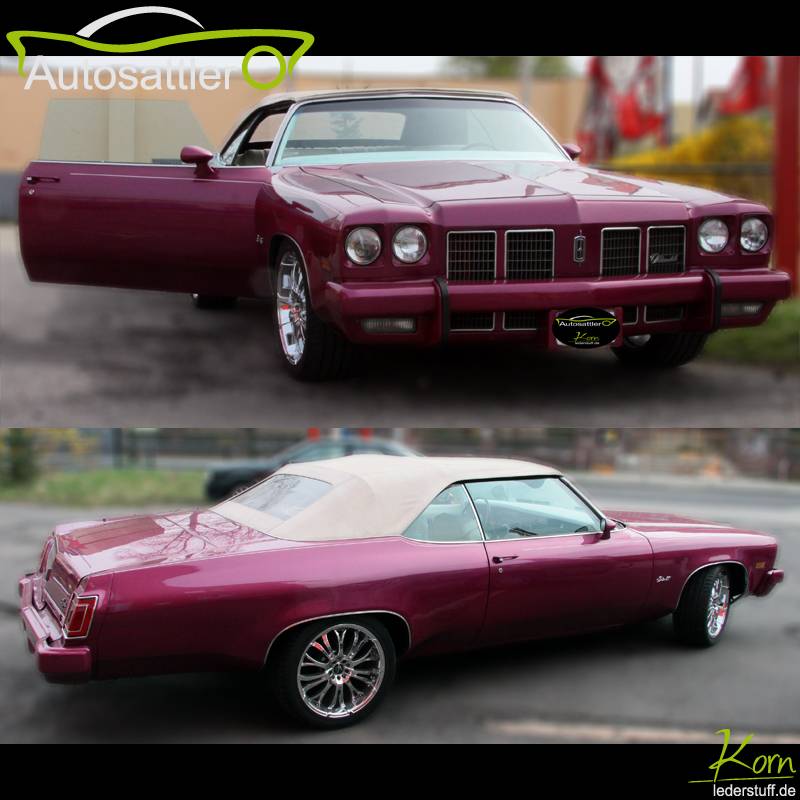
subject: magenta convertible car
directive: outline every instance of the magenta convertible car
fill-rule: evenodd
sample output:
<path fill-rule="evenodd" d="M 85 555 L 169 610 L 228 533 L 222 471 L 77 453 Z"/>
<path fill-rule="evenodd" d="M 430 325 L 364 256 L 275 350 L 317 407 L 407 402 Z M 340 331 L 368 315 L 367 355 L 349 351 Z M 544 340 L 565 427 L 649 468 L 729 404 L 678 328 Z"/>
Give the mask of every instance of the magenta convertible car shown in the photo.
<path fill-rule="evenodd" d="M 200 306 L 221 305 L 239 297 L 274 297 L 275 340 L 281 361 L 296 378 L 329 379 L 348 371 L 357 344 L 532 343 L 546 349 L 564 342 L 553 334 L 556 317 L 567 312 L 601 313 L 616 320 L 611 340 L 581 339 L 582 344 L 609 344 L 620 359 L 633 366 L 678 366 L 698 356 L 708 335 L 719 328 L 761 324 L 791 289 L 788 275 L 769 268 L 774 219 L 765 205 L 703 189 L 620 176 L 574 163 L 580 148 L 557 143 L 519 102 L 504 93 L 420 90 L 297 93 L 271 96 L 239 123 L 218 155 L 190 145 L 181 151 L 182 164 L 71 163 L 34 161 L 23 172 L 19 208 L 22 255 L 31 280 L 191 292 Z"/>
<path fill-rule="evenodd" d="M 24 628 L 41 673 L 56 682 L 180 671 L 236 669 L 260 671 L 281 707 L 307 724 L 333 729 L 356 721 L 371 713 L 390 687 L 398 658 L 602 629 L 673 614 L 678 635 L 689 643 L 706 647 L 717 642 L 728 623 L 731 602 L 748 595 L 766 596 L 784 575 L 775 565 L 777 542 L 769 535 L 669 515 L 600 511 L 554 469 L 523 461 L 358 455 L 327 461 L 288 465 L 261 483 L 210 510 L 60 525 L 44 546 L 39 567 L 20 581 Z"/>

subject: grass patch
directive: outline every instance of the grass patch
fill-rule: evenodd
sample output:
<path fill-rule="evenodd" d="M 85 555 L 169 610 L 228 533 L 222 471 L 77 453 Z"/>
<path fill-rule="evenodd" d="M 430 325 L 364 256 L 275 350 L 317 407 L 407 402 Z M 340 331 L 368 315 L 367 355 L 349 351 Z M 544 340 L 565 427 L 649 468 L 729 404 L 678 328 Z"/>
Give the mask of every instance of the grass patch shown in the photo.
<path fill-rule="evenodd" d="M 710 337 L 704 352 L 711 358 L 736 362 L 800 368 L 800 299 L 796 298 L 778 303 L 766 322 L 760 326 L 722 330 Z"/>
<path fill-rule="evenodd" d="M 15 502 L 31 502 L 57 505 L 90 507 L 163 505 L 167 507 L 205 505 L 203 488 L 206 474 L 200 471 L 182 471 L 152 470 L 125 468 L 53 473 L 40 476 L 29 484 L 11 484 L 0 481 L 0 501 Z"/>

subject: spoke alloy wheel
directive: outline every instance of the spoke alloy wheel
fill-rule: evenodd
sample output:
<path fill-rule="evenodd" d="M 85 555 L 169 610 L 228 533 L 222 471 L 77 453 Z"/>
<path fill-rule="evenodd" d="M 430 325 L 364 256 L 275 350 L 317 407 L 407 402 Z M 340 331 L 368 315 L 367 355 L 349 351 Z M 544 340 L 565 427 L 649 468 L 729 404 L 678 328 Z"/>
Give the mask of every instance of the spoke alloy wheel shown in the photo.
<path fill-rule="evenodd" d="M 307 305 L 307 293 L 302 264 L 294 252 L 286 252 L 281 260 L 278 270 L 278 286 L 276 299 L 278 326 L 281 345 L 286 358 L 293 365 L 297 365 L 302 358 L 305 348 L 308 310 Z"/>
<path fill-rule="evenodd" d="M 372 701 L 378 692 L 384 677 L 386 666 L 383 648 L 375 635 L 362 626 L 350 622 L 332 626 L 317 634 L 304 650 L 297 668 L 297 686 L 304 704 L 314 713 L 325 718 L 342 718 L 358 713 Z"/>
<path fill-rule="evenodd" d="M 728 614 L 730 599 L 730 591 L 728 578 L 725 574 L 721 574 L 715 580 L 712 586 L 707 613 L 706 623 L 709 636 L 713 639 L 717 637 L 721 632 Z"/>

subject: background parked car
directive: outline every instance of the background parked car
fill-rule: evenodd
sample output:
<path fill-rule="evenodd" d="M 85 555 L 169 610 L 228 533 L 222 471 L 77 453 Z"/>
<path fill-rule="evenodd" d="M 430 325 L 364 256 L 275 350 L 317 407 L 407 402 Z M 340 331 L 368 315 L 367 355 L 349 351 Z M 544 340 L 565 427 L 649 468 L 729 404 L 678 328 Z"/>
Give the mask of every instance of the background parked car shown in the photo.
<path fill-rule="evenodd" d="M 355 454 L 378 454 L 400 456 L 416 456 L 420 454 L 397 441 L 353 435 L 345 435 L 340 437 L 305 440 L 282 451 L 268 460 L 250 460 L 224 464 L 211 469 L 206 486 L 206 497 L 212 501 L 221 500 L 272 474 L 283 466 L 290 463 L 315 461 L 340 457 Z"/>

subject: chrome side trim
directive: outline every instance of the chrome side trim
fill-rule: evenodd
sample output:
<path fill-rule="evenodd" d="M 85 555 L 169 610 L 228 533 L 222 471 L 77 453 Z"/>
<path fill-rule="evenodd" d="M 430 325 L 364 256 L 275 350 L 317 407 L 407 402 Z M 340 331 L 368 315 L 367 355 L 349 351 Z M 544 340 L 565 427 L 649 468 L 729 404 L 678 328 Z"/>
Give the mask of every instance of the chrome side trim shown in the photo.
<path fill-rule="evenodd" d="M 406 627 L 408 635 L 409 650 L 412 642 L 411 627 L 405 617 L 396 612 L 385 609 L 369 609 L 371 610 L 353 611 L 345 611 L 307 618 L 291 624 L 282 629 L 273 637 L 268 646 L 262 663 L 266 664 L 269 654 L 274 643 L 283 633 L 295 627 L 314 621 L 339 617 L 374 614 L 390 614 L 402 620 Z"/>
<path fill-rule="evenodd" d="M 743 568 L 745 575 L 745 587 L 743 593 L 732 598 L 731 603 L 747 595 L 749 591 L 749 573 L 744 563 L 734 560 L 722 560 L 720 561 L 710 562 L 699 567 L 694 570 L 689 574 L 684 582 L 678 597 L 678 601 L 673 612 L 679 605 L 687 585 L 689 581 L 694 575 L 702 570 L 712 567 L 724 564 L 736 564 Z"/>

